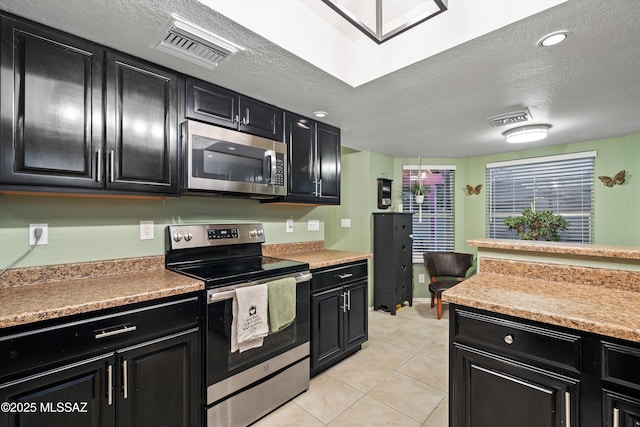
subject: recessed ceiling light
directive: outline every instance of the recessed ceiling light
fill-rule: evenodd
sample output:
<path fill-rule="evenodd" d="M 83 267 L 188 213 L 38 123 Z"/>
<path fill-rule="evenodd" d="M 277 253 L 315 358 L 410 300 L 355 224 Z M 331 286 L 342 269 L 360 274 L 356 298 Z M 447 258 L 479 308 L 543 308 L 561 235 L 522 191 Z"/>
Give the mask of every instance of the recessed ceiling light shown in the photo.
<path fill-rule="evenodd" d="M 312 114 L 317 118 L 324 118 L 328 116 L 328 113 L 324 111 L 317 111 Z"/>
<path fill-rule="evenodd" d="M 504 131 L 503 136 L 504 134 L 507 143 L 523 143 L 537 141 L 546 138 L 549 130 L 551 126 L 544 124 L 537 125 L 523 126 Z"/>
<path fill-rule="evenodd" d="M 550 47 L 558 44 L 564 41 L 568 36 L 568 31 L 558 31 L 557 32 L 551 33 L 545 36 L 538 41 L 538 46 L 543 47 Z"/>

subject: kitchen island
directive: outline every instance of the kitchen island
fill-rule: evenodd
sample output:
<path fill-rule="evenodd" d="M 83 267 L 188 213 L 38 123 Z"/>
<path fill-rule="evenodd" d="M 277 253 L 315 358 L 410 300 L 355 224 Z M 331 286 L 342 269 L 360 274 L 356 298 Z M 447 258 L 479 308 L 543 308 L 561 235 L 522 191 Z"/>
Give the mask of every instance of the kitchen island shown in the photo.
<path fill-rule="evenodd" d="M 443 299 L 450 303 L 450 426 L 469 426 L 480 427 L 492 425 L 546 426 L 617 426 L 636 425 L 640 416 L 640 321 L 636 314 L 640 306 L 640 248 L 602 245 L 486 239 L 469 240 L 467 245 L 478 246 L 479 274 L 444 292 Z"/>

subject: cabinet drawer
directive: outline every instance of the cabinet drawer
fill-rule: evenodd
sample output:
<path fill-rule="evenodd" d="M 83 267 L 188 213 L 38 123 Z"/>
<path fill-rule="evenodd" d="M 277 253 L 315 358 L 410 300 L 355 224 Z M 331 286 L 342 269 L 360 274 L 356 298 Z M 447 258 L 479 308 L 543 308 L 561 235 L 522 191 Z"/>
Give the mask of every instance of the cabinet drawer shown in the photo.
<path fill-rule="evenodd" d="M 579 336 L 518 322 L 461 310 L 456 310 L 456 317 L 454 339 L 464 339 L 474 341 L 492 347 L 497 348 L 501 351 L 526 359 L 540 361 L 576 372 L 581 370 L 580 360 L 581 340 Z"/>
<path fill-rule="evenodd" d="M 107 352 L 123 346 L 135 344 L 156 337 L 197 325 L 199 309 L 199 297 L 193 297 L 170 302 L 117 312 L 102 316 L 94 316 L 83 319 L 42 328 L 38 328 L 0 337 L 0 379 L 29 371 L 40 370 L 54 364 L 84 357 L 101 352 Z"/>
<path fill-rule="evenodd" d="M 331 268 L 321 269 L 312 271 L 313 277 L 311 283 L 311 292 L 316 292 L 360 280 L 367 278 L 367 260 L 364 261 L 359 261 L 354 263 L 346 264 Z"/>
<path fill-rule="evenodd" d="M 640 366 L 640 349 L 628 346 L 603 341 L 601 344 L 602 352 L 602 379 L 638 390 L 640 390 L 640 369 L 637 368 Z"/>

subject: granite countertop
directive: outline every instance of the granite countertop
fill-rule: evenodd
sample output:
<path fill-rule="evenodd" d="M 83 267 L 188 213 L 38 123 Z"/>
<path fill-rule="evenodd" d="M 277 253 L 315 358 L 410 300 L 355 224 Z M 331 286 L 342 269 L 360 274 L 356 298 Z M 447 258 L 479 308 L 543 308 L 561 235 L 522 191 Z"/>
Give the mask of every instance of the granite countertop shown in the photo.
<path fill-rule="evenodd" d="M 636 315 L 640 307 L 640 292 L 574 283 L 553 281 L 494 273 L 481 273 L 466 280 L 443 293 L 443 301 L 540 322 L 640 343 L 640 318 Z"/>
<path fill-rule="evenodd" d="M 371 253 L 347 251 L 324 249 L 324 241 L 313 241 L 309 242 L 293 243 L 287 244 L 269 245 L 263 246 L 263 254 L 270 256 L 308 263 L 311 270 L 315 269 L 343 264 L 373 258 Z"/>
<path fill-rule="evenodd" d="M 467 246 L 475 246 L 479 248 L 490 249 L 514 251 L 537 252 L 572 255 L 591 257 L 619 258 L 640 260 L 640 248 L 632 246 L 602 245 L 570 242 L 555 242 L 523 240 L 505 239 L 480 238 L 467 240 Z"/>
<path fill-rule="evenodd" d="M 133 260 L 117 260 L 95 263 L 84 263 L 45 267 L 28 268 L 7 272 L 7 277 L 0 280 L 0 329 L 29 323 L 110 308 L 203 290 L 204 282 L 166 270 L 163 265 L 155 260 L 149 266 L 149 257 Z M 43 278 L 48 270 L 48 279 Z M 17 283 L 17 278 L 21 278 L 22 283 Z M 160 264 L 163 268 L 153 268 Z M 60 279 L 67 276 L 68 280 Z M 141 264 L 145 264 L 141 270 Z"/>

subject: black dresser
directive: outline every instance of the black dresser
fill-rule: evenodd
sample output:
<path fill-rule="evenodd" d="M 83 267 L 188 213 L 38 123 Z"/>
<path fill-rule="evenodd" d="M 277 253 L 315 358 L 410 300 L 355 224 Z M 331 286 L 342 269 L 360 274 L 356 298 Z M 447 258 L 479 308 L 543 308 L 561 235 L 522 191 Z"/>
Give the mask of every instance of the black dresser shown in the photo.
<path fill-rule="evenodd" d="M 373 213 L 374 227 L 374 309 L 385 309 L 395 316 L 397 305 L 407 302 L 412 307 L 413 280 L 412 257 L 412 213 L 398 213 Z"/>

